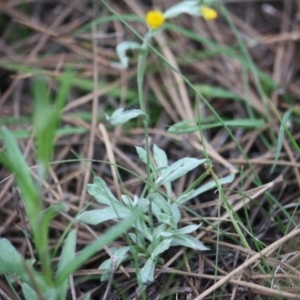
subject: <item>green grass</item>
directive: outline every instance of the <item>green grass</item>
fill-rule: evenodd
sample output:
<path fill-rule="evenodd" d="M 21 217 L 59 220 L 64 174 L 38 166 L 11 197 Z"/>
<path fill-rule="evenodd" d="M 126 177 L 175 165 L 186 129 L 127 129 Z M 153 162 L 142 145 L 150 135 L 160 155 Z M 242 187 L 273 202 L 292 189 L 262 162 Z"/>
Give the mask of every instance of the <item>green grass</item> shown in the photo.
<path fill-rule="evenodd" d="M 276 109 L 268 99 L 279 87 L 269 75 L 255 64 L 246 46 L 226 9 L 222 7 L 223 16 L 236 40 L 232 46 L 221 45 L 177 24 L 176 20 L 166 24 L 164 29 L 172 36 L 179 35 L 203 46 L 204 50 L 195 50 L 175 57 L 179 65 L 183 69 L 198 61 L 221 57 L 233 61 L 241 67 L 243 78 L 243 93 L 238 93 L 216 83 L 198 82 L 196 76 L 174 68 L 152 41 L 149 54 L 156 56 L 159 62 L 146 66 L 146 74 L 158 75 L 169 68 L 177 73 L 186 84 L 195 114 L 195 119 L 181 121 L 168 127 L 168 132 L 189 139 L 194 133 L 199 135 L 205 152 L 196 154 L 208 159 L 212 156 L 205 146 L 204 137 L 215 132 L 224 132 L 227 136 L 226 142 L 234 142 L 236 156 L 245 159 L 244 169 L 234 176 L 218 172 L 222 167 L 209 165 L 207 173 L 202 168 L 199 174 L 187 175 L 180 183 L 184 184 L 182 195 L 192 195 L 188 200 L 201 199 L 203 193 L 213 188 L 219 192 L 213 197 L 219 201 L 215 208 L 213 221 L 210 215 L 202 215 L 190 208 L 190 202 L 179 206 L 182 215 L 189 216 L 190 220 L 182 219 L 180 227 L 202 222 L 214 240 L 209 246 L 214 254 L 211 262 L 218 266 L 222 266 L 222 253 L 228 250 L 220 244 L 225 241 L 245 251 L 261 252 L 268 244 L 257 237 L 258 232 L 249 209 L 259 209 L 264 217 L 272 223 L 277 234 L 286 235 L 297 226 L 295 218 L 299 210 L 299 200 L 291 210 L 266 188 L 259 196 L 247 193 L 249 186 L 263 190 L 265 181 L 256 165 L 251 163 L 250 151 L 244 149 L 245 145 L 240 143 L 235 133 L 240 130 L 244 133 L 261 129 L 257 137 L 261 148 L 273 154 L 273 163 L 268 172 L 279 175 L 282 170 L 276 165 L 284 151 L 283 142 L 287 141 L 295 156 L 300 155 L 300 149 L 292 127 L 300 124 L 297 118 L 299 110 L 293 108 L 294 99 L 288 94 L 283 94 L 282 101 L 290 108 L 284 113 Z M 132 252 L 122 265 L 141 269 L 151 257 L 150 252 L 161 250 L 142 239 L 135 244 L 128 234 L 141 218 L 146 219 L 150 231 L 155 228 L 158 217 L 154 218 L 156 206 L 150 206 L 149 215 L 136 208 L 130 217 L 120 222 L 84 247 L 78 245 L 78 229 L 73 212 L 53 252 L 51 243 L 52 221 L 66 214 L 66 202 L 58 202 L 50 206 L 44 204 L 45 190 L 42 182 L 49 180 L 49 167 L 67 164 L 67 160 L 57 162 L 53 161 L 58 138 L 79 134 L 85 136 L 90 132 L 84 127 L 62 123 L 62 116 L 91 122 L 94 114 L 89 110 L 62 113 L 73 90 L 89 93 L 96 88 L 93 79 L 78 77 L 71 64 L 61 71 L 61 76 L 54 79 L 46 76 L 43 70 L 24 64 L 1 61 L 1 66 L 9 71 L 33 73 L 32 80 L 33 115 L 16 117 L 6 116 L 0 119 L 1 128 L 0 139 L 3 143 L 0 154 L 0 162 L 14 177 L 22 199 L 30 226 L 30 232 L 26 232 L 34 245 L 35 265 L 23 258 L 7 239 L 0 239 L 0 272 L 10 280 L 12 272 L 21 280 L 23 293 L 27 299 L 65 299 L 69 286 L 68 278 L 104 248 L 113 242 L 120 247 L 127 243 Z M 172 186 L 154 186 L 159 175 L 154 164 L 152 152 L 143 156 L 140 151 L 139 156 L 149 167 L 148 178 L 139 178 L 144 188 L 143 197 L 155 192 L 159 194 L 172 204 L 181 195 L 176 195 L 176 183 Z M 126 14 L 111 14 L 95 20 L 95 24 L 99 27 L 119 21 L 139 42 L 142 38 L 130 24 L 143 22 L 142 17 Z M 106 95 L 113 98 L 118 105 L 122 97 L 127 106 L 137 104 L 139 95 L 135 87 L 135 77 L 132 77 L 125 93 L 122 86 L 107 91 Z M 163 114 L 159 101 L 150 90 L 145 96 L 147 100 L 151 126 L 156 124 Z M 243 111 L 243 118 L 233 119 L 215 106 L 220 98 L 228 104 L 238 104 Z M 119 184 L 123 193 L 129 196 L 131 192 L 125 188 L 127 177 L 139 177 L 120 165 L 104 162 L 117 169 Z M 261 254 L 261 259 L 254 271 L 262 275 L 275 273 L 274 261 Z M 29 138 L 34 135 L 34 148 L 29 165 L 17 143 Z M 186 255 L 183 250 L 177 250 L 183 254 L 172 266 L 180 271 L 193 256 L 192 252 Z M 111 115 L 116 107 L 110 103 L 104 103 L 105 111 L 99 112 L 97 122 L 105 122 L 105 114 Z M 231 202 L 228 191 L 223 185 L 239 179 L 241 183 L 229 192 L 239 196 L 235 202 Z M 258 111 L 252 105 L 249 90 L 254 90 L 261 101 L 262 110 Z M 140 287 L 142 298 L 147 300 L 147 291 L 138 273 L 133 276 L 136 280 L 136 287 Z M 170 273 L 162 292 L 167 293 L 178 277 Z M 213 298 L 225 297 L 229 283 L 213 293 Z M 169 260 L 162 254 L 153 267 L 159 269 Z M 91 32 L 92 22 L 79 29 L 74 35 Z M 103 76 L 96 85 L 98 90 L 105 88 L 109 81 Z M 280 246 L 271 258 L 279 261 L 285 250 Z M 126 293 L 117 281 L 111 285 L 126 297 Z M 216 283 L 220 274 L 217 268 L 209 270 L 216 276 L 211 284 Z M 49 87 L 49 80 L 54 80 L 58 87 L 55 92 Z M 134 129 L 139 121 L 132 121 L 123 128 Z M 267 126 L 276 118 L 278 130 Z M 161 83 L 160 90 L 167 94 L 169 87 Z M 32 163 L 37 166 L 35 177 L 31 169 Z M 11 253 L 12 260 L 5 262 L 7 253 Z M 222 223 L 221 218 L 228 213 L 227 222 Z M 236 203 L 246 203 L 240 209 L 236 208 Z M 206 112 L 203 117 L 199 109 L 200 105 Z M 153 264 L 149 263 L 148 273 L 152 272 Z M 121 213 L 121 207 L 115 206 L 116 213 Z M 176 42 L 171 40 L 166 46 L 173 46 Z M 292 171 L 286 175 L 295 180 Z M 241 255 L 238 264 L 247 259 Z M 264 282 L 270 288 L 271 279 Z M 297 250 L 296 243 L 292 244 L 292 250 Z M 76 161 L 84 165 L 84 158 Z M 107 124 L 106 128 L 112 132 L 112 127 Z M 24 30 L 26 37 L 31 32 Z M 205 234 L 200 232 L 200 241 Z M 92 207 L 97 207 L 97 203 L 91 203 Z M 167 166 L 161 165 L 161 172 Z M 266 202 L 260 202 L 262 196 Z M 192 236 L 196 238 L 197 231 Z M 172 161 L 179 160 L 172 157 Z M 103 162 L 93 160 L 99 164 Z M 172 221 L 165 219 L 165 223 Z"/>

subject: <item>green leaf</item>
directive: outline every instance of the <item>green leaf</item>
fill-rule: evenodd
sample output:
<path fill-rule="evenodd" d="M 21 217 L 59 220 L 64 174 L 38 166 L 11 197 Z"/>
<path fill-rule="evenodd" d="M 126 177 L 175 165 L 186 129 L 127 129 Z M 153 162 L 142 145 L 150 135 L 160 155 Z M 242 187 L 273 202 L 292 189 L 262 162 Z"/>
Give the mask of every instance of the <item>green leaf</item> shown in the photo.
<path fill-rule="evenodd" d="M 135 206 L 135 204 L 131 198 L 130 196 L 126 195 L 121 195 L 121 197 L 125 205 L 129 208 L 131 208 Z"/>
<path fill-rule="evenodd" d="M 2 127 L 2 133 L 5 145 L 7 150 L 7 154 L 1 153 L 0 151 L 0 162 L 4 164 L 13 173 L 14 173 L 17 184 L 21 191 L 24 200 L 25 206 L 26 211 L 29 216 L 29 221 L 35 220 L 37 211 L 40 211 L 41 207 L 41 204 L 38 191 L 33 181 L 28 164 L 26 162 L 20 150 L 16 141 L 10 131 L 6 127 Z"/>
<path fill-rule="evenodd" d="M 136 149 L 138 155 L 141 160 L 146 164 L 148 163 L 147 160 L 147 152 L 142 148 L 137 146 Z M 154 173 L 155 169 L 155 167 L 153 162 L 149 157 L 149 162 L 151 171 Z"/>
<path fill-rule="evenodd" d="M 139 235 L 141 234 L 136 235 L 133 233 L 128 233 L 128 234 L 130 238 L 136 246 L 143 248 L 145 247 L 144 244 L 144 239 L 142 235 Z"/>
<path fill-rule="evenodd" d="M 26 300 L 40 300 L 39 296 L 37 294 L 28 284 L 24 283 L 22 285 L 22 291 L 24 296 Z"/>
<path fill-rule="evenodd" d="M 119 205 L 116 210 L 114 207 L 109 207 L 102 209 L 93 210 L 84 212 L 78 216 L 77 215 L 77 220 L 81 221 L 88 224 L 95 225 L 103 222 L 108 220 L 117 219 L 125 219 L 129 217 L 130 217 L 131 211 L 132 210 L 130 210 L 124 206 Z"/>
<path fill-rule="evenodd" d="M 87 190 L 90 195 L 94 197 L 95 197 L 96 201 L 102 204 L 109 205 L 114 201 L 114 202 L 118 202 L 118 201 L 107 186 L 107 185 L 104 180 L 103 180 L 99 177 L 95 177 L 94 179 L 94 183 L 92 184 L 88 184 L 87 186 Z"/>
<path fill-rule="evenodd" d="M 146 225 L 143 219 L 138 219 L 136 223 L 133 224 L 133 227 L 137 229 L 139 231 L 139 235 L 142 235 L 151 242 L 153 241 L 153 236 L 149 229 Z"/>
<path fill-rule="evenodd" d="M 117 269 L 121 263 L 128 258 L 128 256 L 127 254 L 131 247 L 127 246 L 116 250 L 116 251 L 113 252 L 113 257 L 117 259 L 116 266 Z M 111 271 L 112 263 L 112 257 L 102 262 L 98 269 L 107 271 L 105 273 L 101 275 L 101 281 L 106 281 L 109 279 L 109 275 Z"/>
<path fill-rule="evenodd" d="M 136 148 L 137 153 L 139 157 L 142 161 L 143 162 L 146 164 L 147 164 L 147 152 L 141 147 L 136 146 L 135 148 Z"/>
<path fill-rule="evenodd" d="M 83 264 L 102 248 L 109 243 L 114 240 L 129 229 L 142 215 L 142 210 L 136 209 L 131 212 L 130 216 L 111 229 L 102 236 L 90 244 L 85 248 L 74 258 L 72 263 L 67 266 L 57 274 L 56 283 L 62 282 L 70 276 L 74 272 Z"/>
<path fill-rule="evenodd" d="M 153 153 L 154 159 L 158 167 L 156 171 L 158 177 L 158 170 L 161 170 L 167 167 L 168 165 L 168 159 L 165 151 L 154 144 L 153 147 Z M 165 184 L 166 192 L 167 190 L 167 195 L 170 196 L 172 192 L 171 183 L 169 182 Z"/>
<path fill-rule="evenodd" d="M 153 153 L 154 159 L 158 167 L 160 168 L 168 166 L 168 159 L 165 151 L 154 144 L 153 147 Z"/>
<path fill-rule="evenodd" d="M 0 275 L 5 274 L 14 274 L 18 276 L 25 283 L 31 284 L 33 276 L 39 288 L 44 289 L 45 287 L 44 283 L 44 279 L 39 273 L 35 272 L 31 264 L 24 260 L 20 253 L 16 250 L 9 240 L 4 238 L 0 238 Z"/>
<path fill-rule="evenodd" d="M 289 109 L 284 115 L 281 123 L 279 133 L 277 147 L 275 156 L 274 160 L 270 173 L 274 173 L 273 172 L 277 164 L 281 151 L 284 138 L 285 128 L 286 124 L 290 118 L 292 113 L 291 109 L 290 111 Z"/>
<path fill-rule="evenodd" d="M 179 178 L 206 161 L 206 159 L 204 159 L 198 160 L 200 159 L 186 157 L 186 158 L 181 159 L 170 166 L 169 166 L 161 171 L 161 175 L 159 177 L 156 182 L 156 187 L 158 187 L 169 182 L 171 182 Z"/>
<path fill-rule="evenodd" d="M 171 207 L 171 213 L 172 219 L 177 229 L 177 224 L 178 224 L 181 218 L 181 215 L 179 210 L 177 204 L 173 204 L 169 207 Z"/>
<path fill-rule="evenodd" d="M 23 260 L 21 255 L 20 254 L 14 247 L 9 240 L 5 239 L 6 238 L 1 238 L 0 241 L 0 274 L 7 274 L 14 273 L 18 275 L 19 275 L 24 272 L 23 271 Z"/>
<path fill-rule="evenodd" d="M 171 209 L 170 205 L 161 194 L 157 193 L 153 193 L 149 195 L 149 201 L 156 204 L 162 209 L 164 213 L 171 215 Z"/>
<path fill-rule="evenodd" d="M 189 225 L 185 227 L 181 228 L 176 231 L 176 234 L 187 234 L 195 232 L 202 224 L 201 222 L 199 225 Z"/>
<path fill-rule="evenodd" d="M 184 204 L 187 201 L 194 198 L 203 193 L 217 186 L 215 181 L 211 181 L 207 183 L 198 188 L 199 189 L 192 190 L 189 192 L 185 194 L 182 194 L 176 201 L 176 203 L 180 204 Z M 234 178 L 235 178 L 235 174 L 231 174 L 227 176 L 220 179 L 219 178 L 219 182 L 221 185 L 233 182 Z"/>
<path fill-rule="evenodd" d="M 159 236 L 160 238 L 160 233 L 164 231 L 166 227 L 166 224 L 163 223 L 154 228 L 153 233 L 153 238 L 154 240 L 158 240 Z"/>
<path fill-rule="evenodd" d="M 185 14 L 184 13 L 194 16 L 200 16 L 199 2 L 196 0 L 191 0 L 187 1 L 183 1 L 170 7 L 170 8 L 165 11 L 164 15 L 166 19 L 170 18 L 174 18 L 181 14 Z"/>
<path fill-rule="evenodd" d="M 208 124 L 201 124 L 201 129 L 205 130 L 206 129 L 216 128 L 225 126 L 225 125 L 229 127 L 240 127 L 252 129 L 255 128 L 260 128 L 264 126 L 266 122 L 262 119 L 235 119 L 233 120 L 226 120 L 211 122 Z M 199 131 L 199 126 L 197 123 L 197 119 L 193 119 L 195 120 L 181 121 L 171 126 L 168 130 L 169 133 L 176 134 L 183 134 L 195 132 Z"/>
<path fill-rule="evenodd" d="M 82 300 L 90 300 L 91 294 L 89 293 L 87 293 L 83 298 Z"/>
<path fill-rule="evenodd" d="M 152 205 L 152 211 L 154 215 L 158 220 L 159 221 L 160 221 L 159 217 L 160 218 L 161 211 L 160 206 L 159 206 L 155 203 L 150 204 Z"/>
<path fill-rule="evenodd" d="M 154 259 L 159 256 L 159 254 L 163 253 L 170 248 L 171 243 L 171 239 L 165 239 L 157 245 L 151 254 L 151 257 Z"/>
<path fill-rule="evenodd" d="M 164 223 L 170 226 L 175 229 L 177 229 L 177 224 L 175 224 L 173 218 L 171 216 L 164 213 L 162 213 L 159 215 L 160 221 L 160 222 Z"/>
<path fill-rule="evenodd" d="M 72 263 L 72 262 L 76 255 L 75 256 L 76 244 L 76 232 L 77 231 L 73 230 L 68 235 L 65 241 L 65 243 L 63 247 L 58 266 L 58 273 L 62 271 L 68 264 Z M 60 286 L 60 295 L 61 293 L 63 299 L 65 299 L 67 294 L 68 288 L 68 279 L 66 279 L 64 283 L 63 281 Z"/>
<path fill-rule="evenodd" d="M 141 49 L 141 45 L 135 42 L 125 41 L 117 45 L 116 49 L 117 55 L 118 55 L 122 65 L 124 68 L 128 68 L 129 60 L 128 56 L 126 54 L 127 50 L 137 50 Z"/>
<path fill-rule="evenodd" d="M 156 260 L 154 260 L 151 256 L 146 262 L 144 266 L 141 270 L 140 273 L 141 282 L 143 283 L 152 282 L 154 278 L 154 273 L 156 264 Z"/>
<path fill-rule="evenodd" d="M 149 210 L 149 200 L 145 198 L 141 198 L 135 197 L 135 203 L 136 203 L 135 205 L 143 210 L 143 212 L 148 212 Z"/>
<path fill-rule="evenodd" d="M 173 235 L 172 238 L 171 246 L 184 246 L 193 249 L 202 251 L 210 249 L 203 245 L 204 244 L 197 239 L 193 237 L 186 235 Z"/>
<path fill-rule="evenodd" d="M 125 123 L 132 119 L 137 117 L 141 115 L 145 115 L 142 110 L 135 108 L 129 108 L 131 109 L 123 108 L 119 108 L 109 117 L 105 118 L 113 125 L 120 125 Z"/>
<path fill-rule="evenodd" d="M 71 75 L 69 70 L 66 75 L 62 77 L 61 83 L 55 100 L 53 102 L 50 98 L 49 91 L 49 84 L 46 82 L 46 78 L 39 76 L 34 77 L 33 84 L 34 112 L 34 120 L 33 120 L 35 132 L 35 136 L 37 148 L 37 156 L 38 160 L 41 164 L 41 175 L 45 176 L 52 155 L 54 136 L 55 138 L 55 132 L 60 119 L 60 114 L 66 101 L 70 86 Z"/>
<path fill-rule="evenodd" d="M 240 100 L 241 98 L 239 95 L 228 90 L 215 86 L 204 84 L 196 84 L 195 87 L 204 97 L 223 99 L 233 99 Z"/>
<path fill-rule="evenodd" d="M 172 236 L 176 233 L 174 232 L 166 231 L 162 231 L 162 233 L 161 231 L 159 235 L 163 237 L 167 237 L 167 238 Z"/>

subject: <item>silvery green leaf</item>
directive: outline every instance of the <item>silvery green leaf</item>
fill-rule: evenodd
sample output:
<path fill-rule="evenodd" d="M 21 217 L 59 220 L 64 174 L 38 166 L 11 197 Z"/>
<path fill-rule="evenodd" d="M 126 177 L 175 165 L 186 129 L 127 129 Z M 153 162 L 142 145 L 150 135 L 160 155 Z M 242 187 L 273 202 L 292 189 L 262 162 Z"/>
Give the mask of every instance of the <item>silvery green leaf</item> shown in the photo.
<path fill-rule="evenodd" d="M 140 109 L 136 108 L 119 108 L 110 116 L 112 117 L 107 116 L 106 119 L 113 125 L 118 125 L 123 124 L 134 118 L 135 118 L 140 115 L 146 115 Z"/>
<path fill-rule="evenodd" d="M 43 295 L 43 299 L 52 300 L 60 299 L 60 295 L 61 296 L 59 288 L 51 287 L 48 286 L 46 290 Z"/>
<path fill-rule="evenodd" d="M 186 157 L 186 158 L 181 159 L 170 166 L 169 166 L 161 171 L 161 175 L 159 177 L 156 182 L 156 187 L 158 187 L 169 182 L 171 182 L 177 179 L 206 161 L 206 159 L 201 159 L 201 160 L 194 158 L 190 158 Z"/>
<path fill-rule="evenodd" d="M 134 195 L 133 201 L 134 203 L 134 205 L 135 207 L 138 203 L 139 199 L 137 195 Z"/>
<path fill-rule="evenodd" d="M 290 121 L 291 115 L 293 111 L 291 110 L 287 110 L 282 119 L 282 122 L 280 126 L 279 132 L 278 139 L 275 156 L 273 162 L 272 169 L 271 167 L 270 173 L 273 173 L 274 170 L 278 161 L 278 159 L 281 153 L 282 153 L 281 151 L 284 139 L 284 136 L 286 128 L 291 124 Z"/>
<path fill-rule="evenodd" d="M 101 281 L 107 281 L 109 278 L 109 273 L 111 266 L 111 260 L 109 259 L 106 260 L 101 263 L 101 264 L 98 269 L 103 270 L 106 272 L 102 274 L 101 275 Z"/>
<path fill-rule="evenodd" d="M 118 201 L 112 193 L 107 186 L 107 185 L 104 180 L 103 180 L 99 177 L 95 177 L 94 179 L 94 183 L 92 184 L 88 184 L 87 186 L 87 190 L 90 195 L 94 197 L 95 197 L 96 201 L 102 204 L 109 205 L 110 205 L 111 201 L 115 201 L 118 202 Z"/>
<path fill-rule="evenodd" d="M 201 222 L 199 225 L 189 225 L 185 227 L 181 228 L 176 231 L 177 234 L 188 234 L 196 231 L 202 224 Z"/>
<path fill-rule="evenodd" d="M 140 198 L 137 204 L 137 206 L 143 210 L 143 212 L 148 212 L 149 210 L 149 200 L 145 198 Z"/>
<path fill-rule="evenodd" d="M 23 260 L 21 255 L 20 254 L 14 247 L 9 240 L 5 239 L 6 238 L 1 238 L 0 241 L 0 274 L 5 274 L 14 273 L 18 275 L 23 272 Z"/>
<path fill-rule="evenodd" d="M 168 182 L 164 184 L 164 188 L 165 186 L 167 196 L 170 198 L 172 193 L 172 187 L 170 182 Z"/>
<path fill-rule="evenodd" d="M 156 163 L 158 167 L 163 167 L 168 166 L 168 159 L 165 151 L 154 144 L 153 147 L 153 156 Z"/>
<path fill-rule="evenodd" d="M 126 247 L 123 247 L 117 250 L 113 255 L 118 258 L 117 267 L 119 267 L 122 262 L 127 258 L 127 253 L 130 249 L 130 247 L 128 246 L 124 246 Z"/>
<path fill-rule="evenodd" d="M 90 300 L 91 294 L 89 293 L 87 293 L 83 298 L 82 300 Z"/>
<path fill-rule="evenodd" d="M 41 290 L 43 291 L 42 295 L 42 299 L 52 300 L 61 299 L 65 299 L 64 295 L 61 294 L 61 292 L 60 287 L 56 288 L 47 286 L 40 287 L 42 286 L 36 285 L 40 288 L 40 292 Z M 22 286 L 22 291 L 24 296 L 26 300 L 37 300 L 41 299 L 36 292 L 31 286 L 26 283 L 23 283 Z"/>
<path fill-rule="evenodd" d="M 58 275 L 68 264 L 72 263 L 73 259 L 75 258 L 76 244 L 76 230 L 72 230 L 68 235 L 65 241 L 60 257 L 57 272 Z M 66 279 L 61 285 L 60 289 L 60 293 L 63 299 L 66 299 L 66 297 L 69 285 L 68 279 Z"/>
<path fill-rule="evenodd" d="M 145 220 L 138 219 L 133 225 L 133 227 L 137 229 L 139 232 L 141 234 L 147 239 L 151 242 L 152 242 L 153 238 L 151 233 L 149 229 L 146 225 L 144 221 Z"/>
<path fill-rule="evenodd" d="M 116 49 L 117 55 L 118 55 L 122 65 L 125 67 L 123 68 L 128 68 L 129 60 L 128 56 L 126 55 L 126 51 L 128 50 L 132 50 L 141 49 L 141 45 L 135 42 L 124 41 L 117 45 Z"/>
<path fill-rule="evenodd" d="M 177 227 L 173 220 L 171 216 L 163 213 L 162 212 L 159 216 L 161 220 L 161 222 L 165 223 L 166 224 L 167 224 L 173 228 L 177 229 Z"/>
<path fill-rule="evenodd" d="M 155 203 L 153 202 L 149 205 L 152 205 L 152 211 L 154 215 L 158 220 L 159 221 L 161 220 L 159 220 L 161 212 L 161 211 L 160 207 Z"/>
<path fill-rule="evenodd" d="M 184 13 L 195 16 L 200 16 L 199 7 L 199 1 L 194 1 L 188 0 L 190 1 L 183 1 L 176 4 L 165 11 L 164 15 L 166 19 L 171 18 L 177 17 L 179 15 Z"/>
<path fill-rule="evenodd" d="M 58 266 L 57 272 L 60 272 L 66 266 L 70 263 L 71 263 L 74 257 L 75 257 L 76 239 L 76 230 L 72 230 L 68 235 L 65 241 L 60 257 L 59 261 Z"/>
<path fill-rule="evenodd" d="M 88 224 L 95 225 L 111 219 L 124 219 L 128 218 L 131 214 L 131 211 L 125 207 L 118 206 L 117 210 L 116 210 L 112 207 L 107 207 L 107 208 L 88 211 L 84 212 L 78 216 L 77 215 L 77 220 L 81 221 Z"/>
<path fill-rule="evenodd" d="M 110 258 L 103 261 L 98 268 L 100 270 L 106 271 L 101 276 L 101 281 L 107 281 L 109 277 L 109 273 L 111 268 L 111 258 Z M 110 250 L 112 253 L 113 254 L 119 249 L 115 247 L 110 247 Z"/>
<path fill-rule="evenodd" d="M 171 243 L 171 239 L 165 239 L 159 243 L 155 248 L 151 254 L 151 257 L 154 259 L 159 256 L 159 254 L 163 253 L 170 248 Z"/>
<path fill-rule="evenodd" d="M 181 218 L 181 215 L 179 210 L 177 204 L 173 204 L 169 207 L 171 207 L 171 211 L 172 219 L 174 223 L 175 225 L 176 223 L 176 227 L 177 229 L 177 225 Z"/>
<path fill-rule="evenodd" d="M 165 213 L 170 215 L 171 213 L 171 209 L 170 205 L 161 194 L 157 193 L 153 193 L 149 195 L 149 199 L 152 203 L 156 203 L 163 211 Z"/>
<path fill-rule="evenodd" d="M 122 195 L 121 197 L 125 205 L 130 208 L 134 207 L 134 203 L 130 196 L 126 195 Z"/>
<path fill-rule="evenodd" d="M 207 183 L 198 188 L 180 196 L 176 201 L 176 203 L 181 204 L 183 204 L 187 201 L 198 196 L 199 195 L 211 189 L 216 187 L 216 183 L 215 181 L 211 181 Z M 227 184 L 233 182 L 234 178 L 235 178 L 235 174 L 231 174 L 221 179 L 219 179 L 219 181 L 220 185 Z"/>
<path fill-rule="evenodd" d="M 181 195 L 179 195 L 181 196 L 177 198 L 176 203 L 178 203 L 178 205 L 184 204 L 186 202 L 191 199 L 195 197 L 194 194 L 195 196 L 195 189 L 194 189 L 190 191 Z"/>
<path fill-rule="evenodd" d="M 128 233 L 128 234 L 130 238 L 133 242 L 136 245 L 142 248 L 144 248 L 144 239 L 142 235 L 138 235 L 138 236 L 133 233 Z"/>
<path fill-rule="evenodd" d="M 147 161 L 147 153 L 144 149 L 140 147 L 136 147 L 136 150 L 139 157 L 145 164 L 149 163 Z M 153 171 L 154 173 L 155 167 L 153 161 L 152 161 L 149 156 L 149 162 L 151 171 Z"/>
<path fill-rule="evenodd" d="M 138 240 L 137 236 L 133 233 L 128 233 L 129 236 L 132 241 L 136 244 Z"/>
<path fill-rule="evenodd" d="M 36 259 L 34 258 L 29 258 L 31 259 L 26 259 L 26 263 L 28 263 L 28 265 L 32 266 L 36 263 Z"/>
<path fill-rule="evenodd" d="M 154 143 L 153 149 L 153 153 L 154 159 L 156 163 L 158 168 L 156 170 L 157 176 L 159 172 L 167 167 L 168 167 L 168 159 L 165 151 L 160 148 L 156 145 Z M 169 182 L 165 184 L 166 191 L 168 196 L 170 196 L 172 191 L 170 182 Z"/>
<path fill-rule="evenodd" d="M 171 246 L 184 246 L 192 249 L 204 251 L 204 250 L 208 250 L 210 249 L 205 246 L 204 246 L 202 242 L 195 238 L 187 235 L 174 235 L 172 238 Z"/>
<path fill-rule="evenodd" d="M 161 232 L 163 232 L 165 230 L 166 224 L 162 223 L 164 224 L 161 224 L 155 228 L 154 227 L 153 234 L 153 239 L 156 240 L 159 238 Z"/>
<path fill-rule="evenodd" d="M 22 285 L 22 291 L 24 296 L 26 300 L 38 300 L 40 299 L 36 292 L 28 285 L 29 284 L 24 283 Z"/>
<path fill-rule="evenodd" d="M 127 253 L 130 249 L 131 248 L 127 246 L 116 250 L 113 254 L 113 256 L 116 260 L 116 268 L 118 268 L 122 262 L 124 262 L 128 257 Z M 112 257 L 103 262 L 99 267 L 98 269 L 107 271 L 105 273 L 101 275 L 101 281 L 105 281 L 108 280 L 110 271 L 111 271 Z"/>
<path fill-rule="evenodd" d="M 161 231 L 159 235 L 163 237 L 170 237 L 174 235 L 174 233 L 167 231 L 162 231 L 162 233 Z"/>
<path fill-rule="evenodd" d="M 159 175 L 159 172 L 160 174 L 163 170 L 167 169 L 168 166 L 163 166 L 165 167 L 157 167 L 156 170 L 155 170 L 158 175 Z"/>
<path fill-rule="evenodd" d="M 136 146 L 136 148 L 135 146 L 138 155 L 141 160 L 146 164 L 147 164 L 147 152 L 141 147 Z"/>
<path fill-rule="evenodd" d="M 131 213 L 132 209 L 130 209 L 123 204 L 117 201 L 118 202 L 113 202 L 111 203 L 111 207 L 116 213 L 119 217 L 121 219 L 126 218 L 127 215 Z"/>
<path fill-rule="evenodd" d="M 154 278 L 154 274 L 156 263 L 157 262 L 150 257 L 146 262 L 144 266 L 141 270 L 140 272 L 141 280 L 142 283 L 152 282 Z"/>

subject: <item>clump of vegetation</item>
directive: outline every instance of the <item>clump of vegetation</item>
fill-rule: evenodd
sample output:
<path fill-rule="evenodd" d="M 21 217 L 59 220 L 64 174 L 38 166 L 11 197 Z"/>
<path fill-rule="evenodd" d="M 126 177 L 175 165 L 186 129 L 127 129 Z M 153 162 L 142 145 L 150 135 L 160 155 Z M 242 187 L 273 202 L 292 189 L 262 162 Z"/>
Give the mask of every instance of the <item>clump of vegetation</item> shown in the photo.
<path fill-rule="evenodd" d="M 71 12 L 78 23 L 71 23 L 58 33 L 51 27 L 35 26 L 25 16 L 32 7 L 24 5 L 20 14 L 14 6 L 3 4 L 2 13 L 15 19 L 23 29 L 16 44 L 11 35 L 6 41 L 14 51 L 12 60 L 0 57 L 3 70 L 16 73 L 12 87 L 20 79 L 29 77 L 33 111 L 26 116 L 16 117 L 7 116 L 2 119 L 0 162 L 3 166 L 3 192 L 14 183 L 9 179 L 12 174 L 17 188 L 0 201 L 4 223 L 0 230 L 0 273 L 6 281 L 0 288 L 0 295 L 7 299 L 41 300 L 88 299 L 218 299 L 228 296 L 241 299 L 256 298 L 299 299 L 299 192 L 300 178 L 297 161 L 300 151 L 297 132 L 299 111 L 295 104 L 296 88 L 277 94 L 281 87 L 259 64 L 255 47 L 258 39 L 243 40 L 239 32 L 249 28 L 232 19 L 222 2 L 213 0 L 184 0 L 164 10 L 149 10 L 143 18 L 124 12 L 115 12 L 113 4 L 101 0 L 101 17 L 87 24 L 76 15 L 79 8 L 67 9 L 61 16 L 66 23 Z M 113 37 L 120 42 L 105 56 L 112 47 L 96 42 L 97 26 L 101 26 L 111 39 L 111 23 L 124 25 L 128 34 L 121 43 L 119 36 Z M 9 103 L 11 87 L 0 98 L 0 106 L 19 108 Z M 32 51 L 31 34 L 35 31 L 45 34 Z M 58 65 L 51 65 L 52 71 L 47 70 L 49 57 L 61 54 Z M 214 28 L 220 15 L 224 29 L 224 37 Z M 161 136 L 169 145 L 161 146 L 153 137 Z M 94 38 L 92 45 L 84 41 L 87 31 Z M 181 18 L 187 14 L 194 24 L 181 23 Z M 20 45 L 29 51 L 20 62 Z M 217 42 L 208 37 L 204 28 L 211 30 Z M 102 63 L 104 78 L 100 78 L 97 65 Z M 139 9 L 134 0 L 129 8 L 138 13 Z M 74 63 L 73 53 L 85 60 Z M 17 208 L 17 214 L 12 209 L 12 197 Z M 24 138 L 30 142 L 24 151 Z M 99 160 L 98 152 L 108 154 Z M 161 130 L 161 124 L 168 125 L 168 130 Z M 86 60 L 93 69 L 86 70 Z M 107 99 L 99 101 L 102 95 L 108 95 Z M 44 47 L 43 55 L 35 56 Z M 115 146 L 121 139 L 122 147 Z"/>

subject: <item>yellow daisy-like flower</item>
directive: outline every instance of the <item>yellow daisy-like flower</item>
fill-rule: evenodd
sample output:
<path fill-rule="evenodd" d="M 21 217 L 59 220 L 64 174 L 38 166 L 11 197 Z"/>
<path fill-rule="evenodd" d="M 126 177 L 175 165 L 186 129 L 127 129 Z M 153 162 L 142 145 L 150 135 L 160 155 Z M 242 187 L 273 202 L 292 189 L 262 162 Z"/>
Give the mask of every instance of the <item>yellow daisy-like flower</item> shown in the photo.
<path fill-rule="evenodd" d="M 146 14 L 145 19 L 146 23 L 150 29 L 154 30 L 159 28 L 164 25 L 165 19 L 165 18 L 162 12 L 152 10 L 154 11 L 150 11 Z"/>
<path fill-rule="evenodd" d="M 206 6 L 201 6 L 200 9 L 200 13 L 203 18 L 207 20 L 213 20 L 217 18 L 218 16 L 218 12 L 213 9 Z"/>

